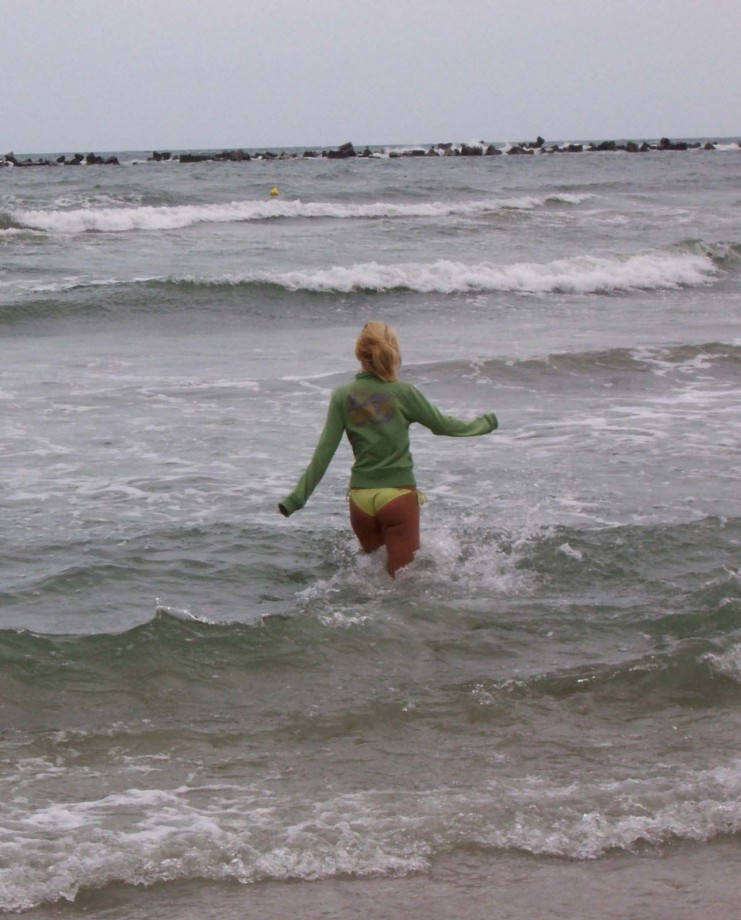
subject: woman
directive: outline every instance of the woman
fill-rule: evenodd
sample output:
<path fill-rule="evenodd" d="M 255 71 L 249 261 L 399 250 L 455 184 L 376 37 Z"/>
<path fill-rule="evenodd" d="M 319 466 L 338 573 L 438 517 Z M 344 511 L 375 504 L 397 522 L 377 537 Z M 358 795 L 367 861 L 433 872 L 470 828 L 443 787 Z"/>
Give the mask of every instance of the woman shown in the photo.
<path fill-rule="evenodd" d="M 416 489 L 408 430 L 411 423 L 418 422 L 436 434 L 460 437 L 488 434 L 499 426 L 493 412 L 468 421 L 442 415 L 414 386 L 396 379 L 402 358 L 395 331 L 385 323 L 374 321 L 365 324 L 356 342 L 355 353 L 362 368 L 353 381 L 340 387 L 332 393 L 325 426 L 311 460 L 295 488 L 278 506 L 284 517 L 303 507 L 325 473 L 342 437 L 346 433 L 354 454 L 349 490 L 350 522 L 364 552 L 371 553 L 385 544 L 387 552 L 387 570 L 391 576 L 412 561 L 419 546 L 419 513 L 420 497 Z"/>

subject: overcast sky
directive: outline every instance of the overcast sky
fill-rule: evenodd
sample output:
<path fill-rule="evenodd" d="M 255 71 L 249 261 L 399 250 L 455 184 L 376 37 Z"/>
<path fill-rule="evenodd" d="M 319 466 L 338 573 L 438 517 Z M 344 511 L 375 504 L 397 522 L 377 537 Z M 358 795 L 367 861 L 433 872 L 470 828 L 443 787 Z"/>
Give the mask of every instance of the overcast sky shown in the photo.
<path fill-rule="evenodd" d="M 539 133 L 548 140 L 646 139 L 662 136 L 741 136 L 741 0 L 252 0 L 0 0 L 0 154 L 243 147 L 336 146 L 348 139 L 357 145 L 534 140 Z"/>

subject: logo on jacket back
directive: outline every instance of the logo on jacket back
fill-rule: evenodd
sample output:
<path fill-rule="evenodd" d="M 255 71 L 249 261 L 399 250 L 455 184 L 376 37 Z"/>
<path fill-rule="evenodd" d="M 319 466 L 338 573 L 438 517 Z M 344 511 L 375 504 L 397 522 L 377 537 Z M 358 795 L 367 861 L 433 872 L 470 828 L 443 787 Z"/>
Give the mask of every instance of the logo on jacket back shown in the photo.
<path fill-rule="evenodd" d="M 348 393 L 348 412 L 351 420 L 356 426 L 371 425 L 386 425 L 393 419 L 395 409 L 393 397 L 386 393 L 361 390 L 356 390 Z"/>

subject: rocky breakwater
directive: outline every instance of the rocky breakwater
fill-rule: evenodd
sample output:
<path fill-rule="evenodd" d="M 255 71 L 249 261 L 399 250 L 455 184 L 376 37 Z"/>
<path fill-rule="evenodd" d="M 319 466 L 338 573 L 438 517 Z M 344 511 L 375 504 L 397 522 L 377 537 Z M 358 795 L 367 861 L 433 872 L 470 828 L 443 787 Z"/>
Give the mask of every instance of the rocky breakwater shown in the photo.
<path fill-rule="evenodd" d="M 498 145 L 482 141 L 475 143 L 439 143 L 432 146 L 414 146 L 402 148 L 369 149 L 357 150 L 352 142 L 347 142 L 334 149 L 306 150 L 302 153 L 270 150 L 250 153 L 243 149 L 224 150 L 220 152 L 185 152 L 155 151 L 147 159 L 151 162 L 171 162 L 184 164 L 205 163 L 241 163 L 253 160 L 263 161 L 323 158 L 332 160 L 386 158 L 533 156 L 547 154 L 582 153 L 641 153 L 675 151 L 727 149 L 729 145 L 741 148 L 741 141 L 719 143 L 712 141 L 673 141 L 665 137 L 653 142 L 619 141 L 612 140 L 548 145 L 540 135 L 535 141 Z M 120 165 L 117 156 L 105 157 L 90 153 L 85 156 L 79 153 L 70 157 L 60 156 L 54 160 L 44 159 L 19 159 L 11 152 L 0 160 L 0 166 L 28 167 L 45 166 Z"/>
<path fill-rule="evenodd" d="M 389 152 L 390 157 L 458 156 L 473 157 L 506 155 L 511 156 L 564 153 L 603 153 L 618 152 L 637 153 L 673 151 L 685 151 L 694 149 L 715 150 L 719 146 L 712 141 L 703 142 L 699 141 L 689 142 L 682 141 L 674 142 L 664 136 L 659 142 L 610 141 L 546 145 L 545 139 L 539 136 L 536 141 L 511 144 L 499 146 L 482 141 L 475 144 L 463 144 L 441 143 L 429 148 L 419 147 Z M 735 142 L 737 147 L 741 147 L 741 142 Z"/>
<path fill-rule="evenodd" d="M 498 155 L 503 152 L 492 144 L 481 148 L 475 145 L 467 145 L 441 144 L 431 148 L 411 148 L 403 151 L 391 150 L 387 153 L 372 150 L 367 146 L 361 150 L 356 149 L 352 142 L 346 142 L 338 147 L 318 150 L 306 149 L 301 153 L 283 151 L 279 153 L 271 150 L 249 153 L 243 150 L 228 150 L 220 152 L 189 153 L 155 152 L 147 160 L 157 162 L 178 162 L 186 164 L 210 162 L 238 162 L 255 160 L 319 159 L 342 160 L 356 158 L 365 159 L 386 157 L 460 155 L 465 156 Z"/>
<path fill-rule="evenodd" d="M 24 167 L 55 166 L 107 165 L 120 165 L 119 158 L 113 155 L 105 157 L 93 153 L 72 155 L 68 160 L 64 154 L 53 160 L 41 158 L 35 160 L 31 158 L 19 159 L 11 152 L 6 154 L 0 164 L 4 166 Z"/>
<path fill-rule="evenodd" d="M 187 164 L 209 162 L 241 162 L 253 160 L 279 160 L 307 158 L 347 159 L 357 157 L 370 157 L 374 155 L 368 147 L 359 154 L 351 142 L 347 142 L 336 149 L 323 149 L 319 151 L 307 149 L 301 154 L 283 151 L 279 153 L 274 151 L 268 150 L 251 154 L 243 149 L 225 150 L 221 152 L 197 152 L 173 153 L 169 151 L 155 151 L 148 159 L 155 162 L 165 162 L 172 161 Z"/>
<path fill-rule="evenodd" d="M 717 145 L 709 141 L 703 143 L 699 141 L 689 142 L 682 141 L 674 142 L 664 136 L 658 143 L 653 143 L 629 141 L 621 142 L 612 141 L 594 142 L 587 144 L 571 144 L 561 147 L 554 145 L 544 149 L 548 153 L 571 152 L 613 152 L 644 153 L 654 151 L 685 151 L 695 149 L 713 150 L 717 149 Z M 741 142 L 736 144 L 741 147 Z"/>

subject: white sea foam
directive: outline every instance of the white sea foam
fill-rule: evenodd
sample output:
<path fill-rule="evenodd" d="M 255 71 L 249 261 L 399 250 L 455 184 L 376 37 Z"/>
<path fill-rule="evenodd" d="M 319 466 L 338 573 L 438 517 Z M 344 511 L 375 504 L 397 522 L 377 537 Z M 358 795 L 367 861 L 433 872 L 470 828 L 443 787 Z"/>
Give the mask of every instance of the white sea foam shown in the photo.
<path fill-rule="evenodd" d="M 651 778 L 553 783 L 539 776 L 479 780 L 457 785 L 402 791 L 381 788 L 332 794 L 316 799 L 232 783 L 165 789 L 130 788 L 95 799 L 47 805 L 23 816 L 14 806 L 3 815 L 5 833 L 0 842 L 0 910 L 21 910 L 64 899 L 73 901 L 81 887 L 98 888 L 115 881 L 137 886 L 183 879 L 231 880 L 245 884 L 265 880 L 310 880 L 342 876 L 392 876 L 427 870 L 436 854 L 458 846 L 506 849 L 583 860 L 595 859 L 616 848 L 630 850 L 639 844 L 659 845 L 672 838 L 700 841 L 741 830 L 741 772 L 737 761 L 708 770 L 678 773 L 673 765 Z M 483 706 L 488 704 L 479 687 L 473 689 Z M 407 713 L 415 707 L 400 703 Z"/>
<path fill-rule="evenodd" d="M 360 625 L 387 618 L 386 600 L 394 599 L 408 584 L 410 593 L 427 592 L 438 597 L 451 592 L 458 597 L 461 583 L 471 595 L 481 592 L 498 596 L 524 596 L 532 591 L 532 574 L 517 567 L 528 542 L 528 536 L 523 535 L 521 542 L 512 548 L 500 546 L 492 535 L 471 534 L 476 521 L 465 517 L 455 525 L 437 522 L 430 527 L 423 521 L 421 546 L 412 564 L 398 572 L 394 583 L 390 580 L 385 570 L 386 554 L 383 548 L 369 556 L 358 552 L 355 538 L 348 536 L 338 568 L 330 577 L 317 579 L 297 594 L 296 599 L 302 609 L 309 611 L 326 626 L 341 627 Z M 358 604 L 358 598 L 364 598 L 370 605 Z"/>
<path fill-rule="evenodd" d="M 579 550 L 574 548 L 567 542 L 566 542 L 559 546 L 559 551 L 565 555 L 578 561 L 581 561 L 583 558 L 583 553 Z"/>
<path fill-rule="evenodd" d="M 299 200 L 249 200 L 199 205 L 82 208 L 63 210 L 17 210 L 10 213 L 13 221 L 23 227 L 58 233 L 72 234 L 89 231 L 104 232 L 122 232 L 136 230 L 165 230 L 178 229 L 201 223 L 221 223 L 285 218 L 356 219 L 395 218 L 426 218 L 439 219 L 451 216 L 472 216 L 509 210 L 532 210 L 553 203 L 576 205 L 593 197 L 591 193 L 555 193 L 544 197 L 524 196 L 507 199 L 492 199 L 458 202 L 424 202 L 400 204 L 385 202 L 343 204 L 330 202 L 303 202 Z"/>
<path fill-rule="evenodd" d="M 716 672 L 737 682 L 741 683 L 741 645 L 735 645 L 722 654 L 709 654 L 704 657 Z"/>
<path fill-rule="evenodd" d="M 139 276 L 130 279 L 67 277 L 56 282 L 13 282 L 11 286 L 39 293 L 66 292 L 77 288 L 159 283 L 184 284 L 207 287 L 253 285 L 273 285 L 291 292 L 332 293 L 344 294 L 365 291 L 380 292 L 403 290 L 421 293 L 453 294 L 491 292 L 508 292 L 522 294 L 617 294 L 640 290 L 667 290 L 711 284 L 720 271 L 709 255 L 679 250 L 657 250 L 624 257 L 580 256 L 543 263 L 524 262 L 500 265 L 492 262 L 466 263 L 441 259 L 431 263 L 385 263 L 373 262 L 281 272 L 269 271 L 204 275 Z"/>
<path fill-rule="evenodd" d="M 409 263 L 387 264 L 372 262 L 321 269 L 310 269 L 285 272 L 254 272 L 209 278 L 186 276 L 168 280 L 196 284 L 272 284 L 290 291 L 306 291 L 320 293 L 349 293 L 359 291 L 375 291 L 406 290 L 423 293 L 513 292 L 526 294 L 565 293 L 618 293 L 636 290 L 675 289 L 682 286 L 697 286 L 710 283 L 717 274 L 717 268 L 709 256 L 679 251 L 654 251 L 626 257 L 605 257 L 583 256 L 544 263 L 523 262 L 504 265 L 488 262 L 469 264 L 444 260 L 427 263 Z"/>

